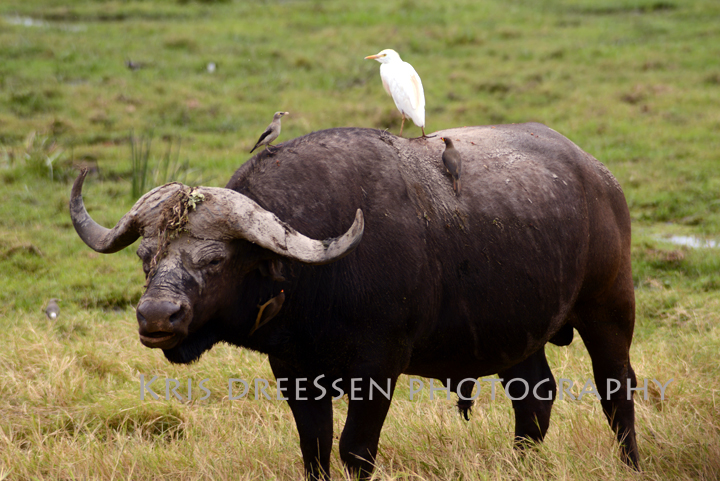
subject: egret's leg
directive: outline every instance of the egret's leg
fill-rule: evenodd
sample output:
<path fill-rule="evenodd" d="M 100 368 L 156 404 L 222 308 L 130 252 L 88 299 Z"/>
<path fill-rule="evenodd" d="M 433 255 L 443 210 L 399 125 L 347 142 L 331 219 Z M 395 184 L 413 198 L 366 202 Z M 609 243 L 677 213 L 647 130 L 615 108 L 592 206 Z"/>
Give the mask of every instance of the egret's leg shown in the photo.
<path fill-rule="evenodd" d="M 400 137 L 402 137 L 402 134 L 405 120 L 405 116 L 403 113 L 402 118 L 400 134 Z"/>
<path fill-rule="evenodd" d="M 426 136 L 424 131 L 424 127 L 425 126 L 421 127 L 422 135 L 423 138 L 427 137 Z"/>

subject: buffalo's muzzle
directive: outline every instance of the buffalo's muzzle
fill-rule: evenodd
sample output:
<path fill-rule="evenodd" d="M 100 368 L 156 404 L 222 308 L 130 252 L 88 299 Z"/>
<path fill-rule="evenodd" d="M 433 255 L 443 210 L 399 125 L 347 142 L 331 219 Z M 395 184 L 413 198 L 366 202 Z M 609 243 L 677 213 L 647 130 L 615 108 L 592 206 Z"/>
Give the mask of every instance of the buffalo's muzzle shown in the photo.
<path fill-rule="evenodd" d="M 182 305 L 175 302 L 169 301 L 145 300 L 140 303 L 136 313 L 139 326 L 140 341 L 146 346 L 152 348 L 171 349 L 187 336 L 187 326 L 185 322 L 186 312 Z"/>

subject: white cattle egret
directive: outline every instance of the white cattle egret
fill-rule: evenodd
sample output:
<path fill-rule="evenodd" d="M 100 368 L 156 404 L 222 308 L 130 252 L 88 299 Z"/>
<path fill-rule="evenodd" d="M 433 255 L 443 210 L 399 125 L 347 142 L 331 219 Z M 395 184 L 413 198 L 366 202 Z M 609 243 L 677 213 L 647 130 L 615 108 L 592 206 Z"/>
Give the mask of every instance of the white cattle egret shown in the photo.
<path fill-rule="evenodd" d="M 424 129 L 425 123 L 425 102 L 423 86 L 419 76 L 413 67 L 408 63 L 402 60 L 397 52 L 391 49 L 385 49 L 375 55 L 365 57 L 365 59 L 374 59 L 381 63 L 380 72 L 383 85 L 386 91 L 393 99 L 396 106 L 402 115 L 402 120 L 400 133 L 402 137 L 404 122 L 407 117 L 411 118 L 416 125 L 421 128 L 423 137 L 425 137 Z"/>
<path fill-rule="evenodd" d="M 290 113 L 279 111 L 274 114 L 273 120 L 262 134 L 250 153 L 251 153 L 261 145 L 265 145 L 270 154 L 274 154 L 274 150 L 270 150 L 270 143 L 277 139 L 281 131 L 281 117 Z"/>

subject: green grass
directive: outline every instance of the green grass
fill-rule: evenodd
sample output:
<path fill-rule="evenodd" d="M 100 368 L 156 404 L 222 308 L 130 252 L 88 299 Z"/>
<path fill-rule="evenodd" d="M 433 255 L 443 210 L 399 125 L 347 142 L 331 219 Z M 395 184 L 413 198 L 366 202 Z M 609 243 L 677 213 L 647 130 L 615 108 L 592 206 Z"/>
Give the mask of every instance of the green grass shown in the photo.
<path fill-rule="evenodd" d="M 509 0 L 502 2 L 407 0 L 399 2 L 363 1 L 76 1 L 4 0 L 0 6 L 0 440 L 0 479 L 203 479 L 297 479 L 303 468 L 290 409 L 280 401 L 228 401 L 222 384 L 230 377 L 273 378 L 265 357 L 221 344 L 194 366 L 171 366 L 159 352 L 139 345 L 132 307 L 142 294 L 143 272 L 132 247 L 112 256 L 97 255 L 82 244 L 72 227 L 66 207 L 75 166 L 89 166 L 96 172 L 85 185 L 88 210 L 103 225 L 112 226 L 134 204 L 131 137 L 151 137 L 147 185 L 173 180 L 223 187 L 277 110 L 287 110 L 280 141 L 325 128 L 351 125 L 399 130 L 400 116 L 380 85 L 377 63 L 362 58 L 392 47 L 420 73 L 426 91 L 428 132 L 463 125 L 542 121 L 605 163 L 623 185 L 633 220 L 633 264 L 637 303 L 636 334 L 631 354 L 638 376 L 673 381 L 663 403 L 654 395 L 637 403 L 642 475 L 631 473 L 619 462 L 614 441 L 596 401 L 557 402 L 546 444 L 522 459 L 511 448 L 513 420 L 509 401 L 482 399 L 469 423 L 459 420 L 451 401 L 408 401 L 406 387 L 398 390 L 381 438 L 376 479 L 717 479 L 720 475 L 720 374 L 716 355 L 720 352 L 720 249 L 690 249 L 669 244 L 669 234 L 706 236 L 720 241 L 720 3 L 714 0 Z M 191 403 L 139 400 L 140 373 L 187 380 L 210 378 L 211 398 Z M 550 348 L 549 359 L 556 376 L 585 381 L 591 374 L 588 355 L 579 339 L 567 348 Z M 50 324 L 41 312 L 49 297 L 62 298 L 60 320 Z M 347 405 L 336 401 L 335 431 L 340 431 Z M 335 446 L 333 477 L 343 477 Z M 128 59 L 142 66 L 134 71 L 125 67 Z"/>

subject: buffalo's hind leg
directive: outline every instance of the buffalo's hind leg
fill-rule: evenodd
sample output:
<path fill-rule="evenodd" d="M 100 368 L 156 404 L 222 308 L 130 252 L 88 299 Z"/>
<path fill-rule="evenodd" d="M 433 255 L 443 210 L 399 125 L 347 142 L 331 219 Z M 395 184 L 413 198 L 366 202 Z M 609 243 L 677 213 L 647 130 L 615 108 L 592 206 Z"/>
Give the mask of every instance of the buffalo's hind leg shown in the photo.
<path fill-rule="evenodd" d="M 515 414 L 515 448 L 524 448 L 530 443 L 541 442 L 548 430 L 553 403 L 557 392 L 556 382 L 548 365 L 544 347 L 521 362 L 499 373 L 508 396 L 512 399 L 512 403 Z M 521 379 L 527 382 L 527 389 L 521 381 L 508 382 L 514 379 Z"/>
<path fill-rule="evenodd" d="M 632 467 L 639 469 L 639 459 L 635 428 L 634 400 L 627 386 L 636 387 L 636 377 L 629 360 L 629 353 L 634 327 L 635 312 L 632 280 L 629 274 L 625 276 L 619 276 L 610 290 L 601 298 L 576 304 L 574 311 L 577 316 L 574 323 L 591 357 L 596 386 L 604 412 L 619 441 L 623 460 Z M 607 393 L 616 390 L 611 395 Z"/>
<path fill-rule="evenodd" d="M 330 458 L 332 447 L 333 419 L 332 410 L 332 398 L 328 390 L 326 395 L 322 396 L 323 392 L 314 386 L 313 379 L 298 375 L 283 363 L 271 356 L 270 361 L 273 372 L 277 379 L 286 378 L 282 395 L 286 397 L 296 423 L 299 436 L 306 477 L 312 480 L 324 480 L 329 479 Z M 298 384 L 306 389 L 296 390 Z"/>

